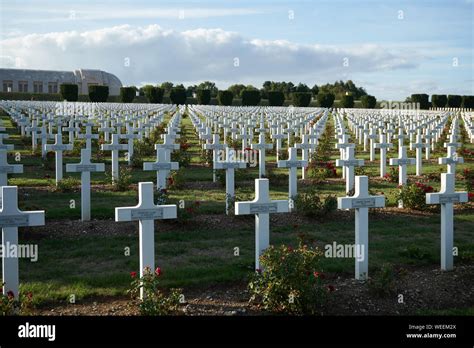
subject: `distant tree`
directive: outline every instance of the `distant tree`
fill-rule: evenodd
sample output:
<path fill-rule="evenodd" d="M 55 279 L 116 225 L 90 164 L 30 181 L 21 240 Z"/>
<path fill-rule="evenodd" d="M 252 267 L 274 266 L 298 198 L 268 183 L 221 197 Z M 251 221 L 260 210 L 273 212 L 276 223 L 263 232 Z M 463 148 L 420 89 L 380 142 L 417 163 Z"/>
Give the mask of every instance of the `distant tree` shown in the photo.
<path fill-rule="evenodd" d="M 211 91 L 208 89 L 198 89 L 197 92 L 197 98 L 198 104 L 207 105 L 210 103 L 211 97 Z"/>
<path fill-rule="evenodd" d="M 206 82 L 203 82 L 197 86 L 197 89 L 208 90 L 210 91 L 210 95 L 214 98 L 217 97 L 218 92 L 218 88 L 216 86 L 214 82 L 208 81 L 204 81 Z"/>
<path fill-rule="evenodd" d="M 284 105 L 285 97 L 283 92 L 281 91 L 269 91 L 267 92 L 269 104 L 271 106 L 280 106 Z"/>
<path fill-rule="evenodd" d="M 135 90 L 133 87 L 120 87 L 120 101 L 123 103 L 132 103 L 136 95 L 136 91 Z"/>
<path fill-rule="evenodd" d="M 317 99 L 319 106 L 328 108 L 332 107 L 335 99 L 335 95 L 331 93 L 327 92 L 319 92 L 317 96 Z"/>
<path fill-rule="evenodd" d="M 252 86 L 247 86 L 246 89 L 242 90 L 241 93 L 242 105 L 245 106 L 254 106 L 259 105 L 261 98 L 260 91 L 254 87 Z"/>
<path fill-rule="evenodd" d="M 463 98 L 459 95 L 448 95 L 447 100 L 447 106 L 453 108 L 457 108 L 461 107 L 462 99 Z"/>
<path fill-rule="evenodd" d="M 447 96 L 445 95 L 432 95 L 431 98 L 431 103 L 433 107 L 445 107 L 447 103 Z"/>
<path fill-rule="evenodd" d="M 241 92 L 241 91 L 245 89 L 245 85 L 241 84 L 234 84 L 229 87 L 228 90 L 232 92 L 234 96 L 240 96 Z"/>
<path fill-rule="evenodd" d="M 229 90 L 220 90 L 218 93 L 218 97 L 217 97 L 219 105 L 224 105 L 228 106 L 232 105 L 233 97 L 233 93 Z"/>
<path fill-rule="evenodd" d="M 375 108 L 376 104 L 376 98 L 373 96 L 369 95 L 365 95 L 361 97 L 361 102 L 362 108 L 366 108 L 371 109 Z"/>
<path fill-rule="evenodd" d="M 155 104 L 162 103 L 164 92 L 165 91 L 161 88 L 156 86 L 148 85 L 147 85 L 143 87 L 145 97 L 148 99 L 149 103 L 153 103 Z"/>
<path fill-rule="evenodd" d="M 303 93 L 311 92 L 310 88 L 305 84 L 301 83 L 299 83 L 296 87 L 294 91 L 297 92 L 305 92 Z"/>
<path fill-rule="evenodd" d="M 76 84 L 61 84 L 60 87 L 60 93 L 63 100 L 68 100 L 66 101 L 74 102 L 78 100 L 78 85 Z"/>
<path fill-rule="evenodd" d="M 474 108 L 474 96 L 462 96 L 462 107 L 465 108 Z"/>
<path fill-rule="evenodd" d="M 180 87 L 173 87 L 170 92 L 170 97 L 172 104 L 181 105 L 185 104 L 186 102 L 186 91 L 184 88 Z"/>
<path fill-rule="evenodd" d="M 429 101 L 429 96 L 426 94 L 412 94 L 411 97 L 411 102 L 414 103 L 419 103 L 420 109 L 426 110 L 429 109 L 430 104 Z"/>
<path fill-rule="evenodd" d="M 344 95 L 341 100 L 341 104 L 343 108 L 353 108 L 354 106 L 354 97 L 351 95 Z"/>
<path fill-rule="evenodd" d="M 89 98 L 91 102 L 106 102 L 108 98 L 109 94 L 109 86 L 92 85 L 90 86 L 89 87 Z"/>
<path fill-rule="evenodd" d="M 186 90 L 187 97 L 193 97 L 196 92 L 197 94 L 197 89 L 199 88 L 195 85 L 191 85 L 187 87 Z"/>
<path fill-rule="evenodd" d="M 319 87 L 315 84 L 311 89 L 311 91 L 313 95 L 313 97 L 317 97 L 317 96 L 319 92 Z"/>
<path fill-rule="evenodd" d="M 160 87 L 164 90 L 164 94 L 167 95 L 169 95 L 174 85 L 172 82 L 163 82 Z"/>
<path fill-rule="evenodd" d="M 306 107 L 310 105 L 312 95 L 311 92 L 293 92 L 292 95 L 292 102 L 294 106 L 301 107 Z"/>

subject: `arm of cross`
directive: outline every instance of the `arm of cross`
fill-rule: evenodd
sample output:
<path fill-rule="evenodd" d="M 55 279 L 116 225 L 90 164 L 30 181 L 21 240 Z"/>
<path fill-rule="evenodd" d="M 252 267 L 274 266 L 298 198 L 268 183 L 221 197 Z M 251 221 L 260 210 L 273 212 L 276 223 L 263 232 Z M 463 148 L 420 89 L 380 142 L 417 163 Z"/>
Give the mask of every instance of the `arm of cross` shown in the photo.
<path fill-rule="evenodd" d="M 18 209 L 18 199 L 17 186 L 2 186 L 1 191 L 0 202 L 2 202 L 2 206 L 0 210 L 0 228 L 9 227 L 38 226 L 45 225 L 45 211 L 31 211 L 23 212 Z"/>

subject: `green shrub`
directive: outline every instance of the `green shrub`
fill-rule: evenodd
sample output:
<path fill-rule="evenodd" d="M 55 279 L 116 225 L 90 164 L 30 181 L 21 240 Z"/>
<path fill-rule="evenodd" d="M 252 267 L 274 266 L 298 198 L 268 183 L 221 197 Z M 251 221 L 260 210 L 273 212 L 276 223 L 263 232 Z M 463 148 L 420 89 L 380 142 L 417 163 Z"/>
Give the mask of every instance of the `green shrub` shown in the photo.
<path fill-rule="evenodd" d="M 417 210 L 424 210 L 428 208 L 426 204 L 426 193 L 433 192 L 433 187 L 424 184 L 419 182 L 413 184 L 409 183 L 400 187 L 399 192 L 396 199 L 397 201 L 402 200 L 405 207 Z"/>
<path fill-rule="evenodd" d="M 210 103 L 211 97 L 211 91 L 208 89 L 198 89 L 197 92 L 197 98 L 198 104 L 207 105 Z"/>
<path fill-rule="evenodd" d="M 130 168 L 125 167 L 121 167 L 119 170 L 119 178 L 118 180 L 114 180 L 109 172 L 106 172 L 106 177 L 108 180 L 112 185 L 112 190 L 116 192 L 121 192 L 129 190 L 130 186 L 132 182 L 132 172 Z"/>
<path fill-rule="evenodd" d="M 432 95 L 431 97 L 431 101 L 432 107 L 445 107 L 447 103 L 447 96 L 445 95 Z"/>
<path fill-rule="evenodd" d="M 142 278 L 136 276 L 136 272 L 131 272 L 132 281 L 128 292 L 131 297 L 131 301 L 132 305 L 137 306 L 141 315 L 148 316 L 176 314 L 179 310 L 181 294 L 181 289 L 171 289 L 169 294 L 165 294 L 163 290 L 160 287 L 160 280 L 162 277 L 162 270 L 158 267 L 154 272 L 148 267 L 146 267 Z M 141 290 L 143 290 L 144 298 L 140 299 Z"/>
<path fill-rule="evenodd" d="M 132 103 L 136 95 L 136 91 L 135 88 L 131 87 L 121 87 L 120 90 L 120 101 L 123 103 Z"/>
<path fill-rule="evenodd" d="M 430 106 L 429 100 L 429 96 L 426 94 L 412 94 L 410 98 L 411 102 L 414 103 L 418 103 L 421 109 L 427 110 Z"/>
<path fill-rule="evenodd" d="M 162 88 L 149 85 L 148 85 L 143 88 L 145 97 L 146 97 L 149 103 L 162 103 L 164 92 Z"/>
<path fill-rule="evenodd" d="M 366 108 L 371 109 L 375 108 L 376 104 L 376 98 L 373 96 L 369 95 L 365 95 L 361 97 L 361 104 L 362 108 Z"/>
<path fill-rule="evenodd" d="M 59 181 L 56 187 L 56 191 L 61 192 L 74 192 L 80 187 L 81 183 L 82 182 L 78 179 L 73 177 L 66 177 Z"/>
<path fill-rule="evenodd" d="M 320 92 L 317 96 L 317 100 L 320 107 L 323 107 L 328 108 L 332 107 L 335 99 L 335 95 L 331 93 Z"/>
<path fill-rule="evenodd" d="M 312 96 L 311 92 L 293 92 L 292 95 L 292 102 L 294 106 L 299 107 L 306 107 L 310 104 Z"/>
<path fill-rule="evenodd" d="M 232 105 L 233 97 L 234 96 L 232 92 L 233 91 L 225 90 L 221 90 L 223 91 L 219 91 L 218 94 L 217 98 L 219 105 L 229 106 Z"/>
<path fill-rule="evenodd" d="M 60 94 L 63 100 L 66 100 L 72 102 L 78 101 L 78 85 L 76 84 L 61 84 L 60 87 Z"/>
<path fill-rule="evenodd" d="M 391 264 L 385 263 L 378 272 L 374 273 L 376 274 L 368 280 L 368 287 L 370 292 L 378 296 L 382 297 L 388 295 L 393 294 L 396 288 L 395 285 L 395 281 L 400 278 L 404 275 L 405 271 L 404 269 L 395 270 Z"/>
<path fill-rule="evenodd" d="M 464 95 L 466 96 L 462 96 L 462 108 L 474 108 L 474 96 L 470 96 Z"/>
<path fill-rule="evenodd" d="M 189 151 L 190 145 L 184 137 L 180 137 L 180 146 L 179 150 L 171 152 L 171 161 L 180 163 L 179 164 L 180 168 L 188 167 L 191 162 L 191 154 Z"/>
<path fill-rule="evenodd" d="M 351 95 L 344 95 L 341 100 L 341 104 L 343 108 L 353 108 L 354 106 L 354 97 Z"/>
<path fill-rule="evenodd" d="M 242 106 L 255 106 L 259 105 L 261 99 L 261 95 L 259 90 L 255 89 L 245 89 L 241 91 Z"/>
<path fill-rule="evenodd" d="M 418 260 L 422 260 L 431 259 L 430 255 L 429 254 L 422 251 L 420 247 L 413 245 L 409 245 L 401 254 L 412 259 Z"/>
<path fill-rule="evenodd" d="M 456 108 L 457 108 L 461 107 L 462 99 L 463 98 L 459 95 L 448 95 L 447 100 L 447 107 Z"/>
<path fill-rule="evenodd" d="M 0 316 L 27 315 L 31 315 L 32 305 L 32 294 L 33 293 L 29 292 L 25 294 L 20 291 L 19 298 L 15 298 L 14 293 L 10 291 L 5 295 L 0 291 Z M 1 288 L 3 289 L 4 283 L 3 283 Z"/>
<path fill-rule="evenodd" d="M 184 174 L 184 170 L 185 169 L 181 168 L 180 169 L 175 171 L 171 171 L 171 175 L 167 178 L 167 186 L 171 189 L 180 189 L 184 187 L 185 181 Z"/>
<path fill-rule="evenodd" d="M 267 93 L 268 97 L 269 105 L 272 106 L 283 106 L 285 101 L 285 96 L 283 92 L 281 91 L 270 91 Z"/>
<path fill-rule="evenodd" d="M 182 105 L 186 103 L 186 99 L 187 99 L 186 95 L 186 91 L 184 88 L 178 87 L 174 87 L 176 88 L 172 88 L 170 92 L 170 99 L 172 103 L 173 104 L 178 105 Z"/>
<path fill-rule="evenodd" d="M 294 249 L 290 246 L 282 245 L 278 247 L 270 246 L 260 257 L 260 262 L 262 269 L 252 274 L 248 286 L 251 297 L 249 301 L 255 303 L 269 311 L 296 315 L 317 314 L 326 299 L 328 291 L 333 290 L 332 285 L 327 288 L 323 285 L 323 277 L 320 267 L 320 261 L 323 254 L 317 247 L 308 247 L 300 242 L 298 248 Z"/>
<path fill-rule="evenodd" d="M 89 98 L 91 102 L 107 102 L 107 101 L 109 94 L 109 87 L 107 86 L 91 85 L 93 86 L 89 86 Z"/>
<path fill-rule="evenodd" d="M 302 192 L 298 193 L 295 200 L 296 212 L 305 216 L 312 217 L 321 217 L 336 211 L 337 207 L 337 197 L 330 195 L 326 196 L 322 196 L 315 188 L 311 188 L 308 192 Z"/>

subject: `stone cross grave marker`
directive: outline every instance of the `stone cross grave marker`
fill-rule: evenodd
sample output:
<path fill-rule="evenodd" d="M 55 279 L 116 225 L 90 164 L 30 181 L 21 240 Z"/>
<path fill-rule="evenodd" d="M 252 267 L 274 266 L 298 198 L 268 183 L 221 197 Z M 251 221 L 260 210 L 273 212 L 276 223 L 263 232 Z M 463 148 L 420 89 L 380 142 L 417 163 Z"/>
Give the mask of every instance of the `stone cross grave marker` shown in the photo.
<path fill-rule="evenodd" d="M 89 221 L 91 216 L 90 212 L 91 206 L 91 202 L 90 198 L 91 194 L 91 172 L 101 172 L 105 171 L 105 163 L 91 163 L 91 151 L 87 149 L 81 149 L 81 159 L 80 163 L 74 164 L 66 164 L 66 172 L 81 172 L 81 221 Z"/>
<path fill-rule="evenodd" d="M 244 215 L 255 214 L 255 240 L 256 244 L 255 269 L 260 269 L 260 262 L 259 257 L 269 245 L 269 218 L 271 213 L 282 213 L 289 212 L 289 205 L 287 200 L 279 200 L 271 201 L 269 194 L 269 179 L 255 179 L 255 191 L 256 196 L 253 201 L 241 202 L 235 202 L 235 215 Z"/>
<path fill-rule="evenodd" d="M 266 175 L 265 174 L 265 160 L 266 154 L 265 156 L 266 149 L 271 149 L 273 148 L 273 144 L 267 144 L 265 138 L 265 134 L 264 132 L 259 134 L 259 143 L 257 144 L 251 144 L 251 149 L 254 150 L 258 150 L 259 152 L 259 178 Z"/>
<path fill-rule="evenodd" d="M 308 161 L 302 160 L 297 160 L 297 150 L 295 147 L 288 148 L 289 156 L 288 160 L 279 160 L 276 165 L 280 168 L 289 168 L 289 198 L 294 200 L 297 194 L 297 167 L 304 167 L 308 165 Z"/>
<path fill-rule="evenodd" d="M 167 185 L 167 181 L 166 180 L 171 170 L 179 170 L 179 162 L 171 162 L 168 160 L 166 160 L 166 150 L 162 148 L 157 148 L 157 157 L 156 162 L 143 162 L 143 171 L 157 171 L 157 190 L 166 189 Z"/>
<path fill-rule="evenodd" d="M 356 176 L 355 187 L 355 192 L 354 196 L 348 197 L 338 197 L 338 209 L 355 209 L 355 243 L 362 251 L 362 257 L 355 260 L 355 279 L 360 280 L 364 280 L 368 279 L 368 208 L 383 207 L 385 206 L 385 196 L 370 196 L 368 192 L 368 176 Z"/>
<path fill-rule="evenodd" d="M 126 221 L 139 221 L 139 242 L 140 264 L 140 277 L 143 277 L 145 268 L 148 267 L 153 271 L 155 264 L 155 253 L 154 230 L 154 220 L 169 219 L 175 219 L 177 216 L 177 209 L 176 205 L 155 205 L 154 200 L 154 184 L 151 182 L 139 182 L 139 201 L 138 205 L 130 207 L 119 207 L 115 208 L 115 222 Z M 143 300 L 143 289 L 141 289 L 141 297 Z"/>
<path fill-rule="evenodd" d="M 386 135 L 382 133 L 380 135 L 380 141 L 374 145 L 376 149 L 377 148 L 380 149 L 380 177 L 382 177 L 383 178 L 386 174 L 386 161 L 387 157 L 386 156 L 387 150 L 388 148 L 392 148 L 394 146 L 390 142 L 386 142 Z"/>
<path fill-rule="evenodd" d="M 455 174 L 447 173 L 441 173 L 441 189 L 439 193 L 426 193 L 426 204 L 441 204 L 441 270 L 452 270 L 453 268 L 453 204 L 467 202 L 468 200 L 468 196 L 467 192 L 455 192 Z"/>
<path fill-rule="evenodd" d="M 213 141 L 212 144 L 203 144 L 203 148 L 206 150 L 212 150 L 213 152 L 213 167 L 215 162 L 217 162 L 218 158 L 219 151 L 226 149 L 226 145 L 224 144 L 220 144 L 219 141 L 219 134 L 213 134 L 212 137 Z M 213 172 L 213 182 L 216 182 L 216 173 L 214 169 Z"/>
<path fill-rule="evenodd" d="M 354 155 L 354 151 L 355 151 L 354 147 L 347 147 L 345 151 L 346 155 L 344 160 L 338 159 L 336 161 L 336 166 L 341 166 L 346 173 L 346 193 L 350 192 L 354 187 L 354 167 L 359 166 L 364 166 L 364 159 L 356 159 Z"/>
<path fill-rule="evenodd" d="M 55 176 L 56 174 L 55 180 L 57 186 L 58 182 L 63 179 L 63 151 L 71 151 L 73 148 L 73 144 L 63 144 L 62 139 L 62 134 L 60 133 L 55 135 L 55 144 L 49 144 L 45 145 L 45 151 L 55 151 Z"/>
<path fill-rule="evenodd" d="M 410 144 L 410 150 L 412 150 L 416 149 L 416 176 L 421 176 L 422 174 L 422 149 L 427 147 L 426 143 L 422 141 L 422 137 L 420 133 L 419 132 L 416 136 L 416 142 Z"/>
<path fill-rule="evenodd" d="M 44 211 L 20 211 L 18 208 L 18 197 L 17 186 L 0 186 L 1 197 L 3 202 L 0 211 L 0 226 L 2 229 L 2 244 L 4 248 L 11 247 L 18 247 L 18 227 L 23 227 L 40 226 L 45 224 L 45 216 Z M 3 275 L 3 294 L 5 295 L 11 290 L 17 300 L 19 292 L 19 268 L 18 257 L 8 257 L 3 255 L 2 273 Z"/>
<path fill-rule="evenodd" d="M 119 151 L 125 151 L 129 148 L 127 144 L 120 144 L 119 135 L 117 134 L 112 134 L 112 142 L 109 144 L 101 144 L 101 151 L 111 151 L 111 159 L 112 169 L 111 167 L 112 175 L 112 180 L 116 183 L 119 179 L 120 172 L 119 169 Z"/>

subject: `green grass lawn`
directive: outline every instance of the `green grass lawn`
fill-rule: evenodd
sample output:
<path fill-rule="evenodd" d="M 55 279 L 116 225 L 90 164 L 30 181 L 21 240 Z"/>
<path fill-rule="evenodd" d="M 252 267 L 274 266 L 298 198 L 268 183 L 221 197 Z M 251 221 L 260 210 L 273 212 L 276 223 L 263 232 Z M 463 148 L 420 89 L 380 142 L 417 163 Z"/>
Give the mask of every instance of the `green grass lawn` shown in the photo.
<path fill-rule="evenodd" d="M 124 235 L 84 236 L 36 239 L 33 227 L 29 233 L 22 235 L 20 243 L 39 243 L 39 259 L 36 263 L 20 260 L 20 275 L 22 290 L 34 291 L 36 304 L 56 300 L 65 300 L 73 293 L 78 299 L 91 296 L 124 294 L 130 280 L 129 272 L 138 270 L 138 223 L 137 234 L 130 236 Z M 190 221 L 185 224 L 175 224 L 176 228 L 171 231 L 155 233 L 156 262 L 164 271 L 163 284 L 170 287 L 186 287 L 245 280 L 254 267 L 254 217 L 238 217 L 238 227 L 234 228 Z M 375 212 L 369 217 L 370 257 L 370 273 L 386 262 L 401 265 L 439 265 L 440 233 L 440 216 L 434 212 L 423 215 L 401 214 L 383 214 Z M 53 192 L 55 171 L 43 169 L 41 157 L 30 152 L 31 139 L 21 139 L 8 118 L 3 115 L 2 120 L 11 136 L 5 143 L 15 143 L 15 152 L 19 152 L 26 173 L 10 176 L 9 184 L 24 188 L 19 198 L 20 210 L 46 210 L 46 222 L 54 220 L 80 220 L 80 192 L 65 193 Z M 183 134 L 189 139 L 192 156 L 191 166 L 183 171 L 188 187 L 169 190 L 169 199 L 174 202 L 184 200 L 187 205 L 200 201 L 198 214 L 223 215 L 225 210 L 225 187 L 212 184 L 212 169 L 201 163 L 199 142 L 194 132 L 189 118 L 183 118 Z M 296 226 L 271 226 L 271 244 L 289 243 L 295 245 L 300 232 L 316 240 L 320 247 L 333 243 L 354 243 L 354 221 L 352 212 L 350 219 L 330 216 L 300 224 Z M 134 205 L 138 202 L 135 188 L 124 192 L 114 192 L 107 189 L 94 189 L 92 193 L 92 219 L 107 219 L 114 225 L 114 207 Z M 474 215 L 472 209 L 455 213 L 455 245 L 461 251 L 455 262 L 471 262 L 474 251 Z M 388 206 L 396 206 L 397 184 L 378 180 L 378 162 L 369 163 L 367 153 L 356 151 L 356 157 L 366 159 L 365 173 L 371 177 L 370 190 L 383 193 L 388 197 Z M 236 200 L 254 199 L 254 178 L 258 178 L 258 167 L 247 169 L 242 179 L 236 182 Z M 325 271 L 351 275 L 354 271 L 354 259 L 323 259 L 322 266 Z M 317 186 L 323 194 L 344 195 L 345 183 L 338 168 L 339 178 Z M 432 161 L 424 163 L 423 173 L 437 173 L 446 168 L 437 164 L 437 157 L 446 155 L 444 151 L 432 154 Z M 131 182 L 156 181 L 156 173 L 133 169 Z M 270 185 L 272 199 L 287 199 L 287 182 Z M 109 184 L 104 173 L 93 173 L 92 185 Z M 456 166 L 459 174 L 465 168 L 473 168 L 473 161 L 466 159 L 465 164 Z M 267 156 L 268 168 L 275 167 L 275 154 Z M 299 193 L 311 189 L 312 185 L 299 182 Z M 287 174 L 287 169 L 275 169 L 272 175 Z M 78 162 L 79 158 L 67 156 L 64 163 Z M 332 161 L 338 158 L 339 151 L 334 149 L 330 153 Z M 464 183 L 458 178 L 455 187 L 460 190 L 464 188 Z M 438 191 L 440 183 L 432 180 L 428 182 Z M 109 153 L 106 153 L 106 170 L 110 171 Z M 397 149 L 388 152 L 388 157 L 397 157 Z M 131 256 L 124 256 L 125 247 L 131 248 Z M 239 247 L 240 255 L 234 256 L 234 247 Z M 415 175 L 413 165 L 409 170 L 409 175 Z M 71 200 L 75 200 L 76 208 L 70 208 Z M 466 144 L 467 149 L 474 149 L 473 144 Z M 123 158 L 121 166 L 127 165 Z"/>

